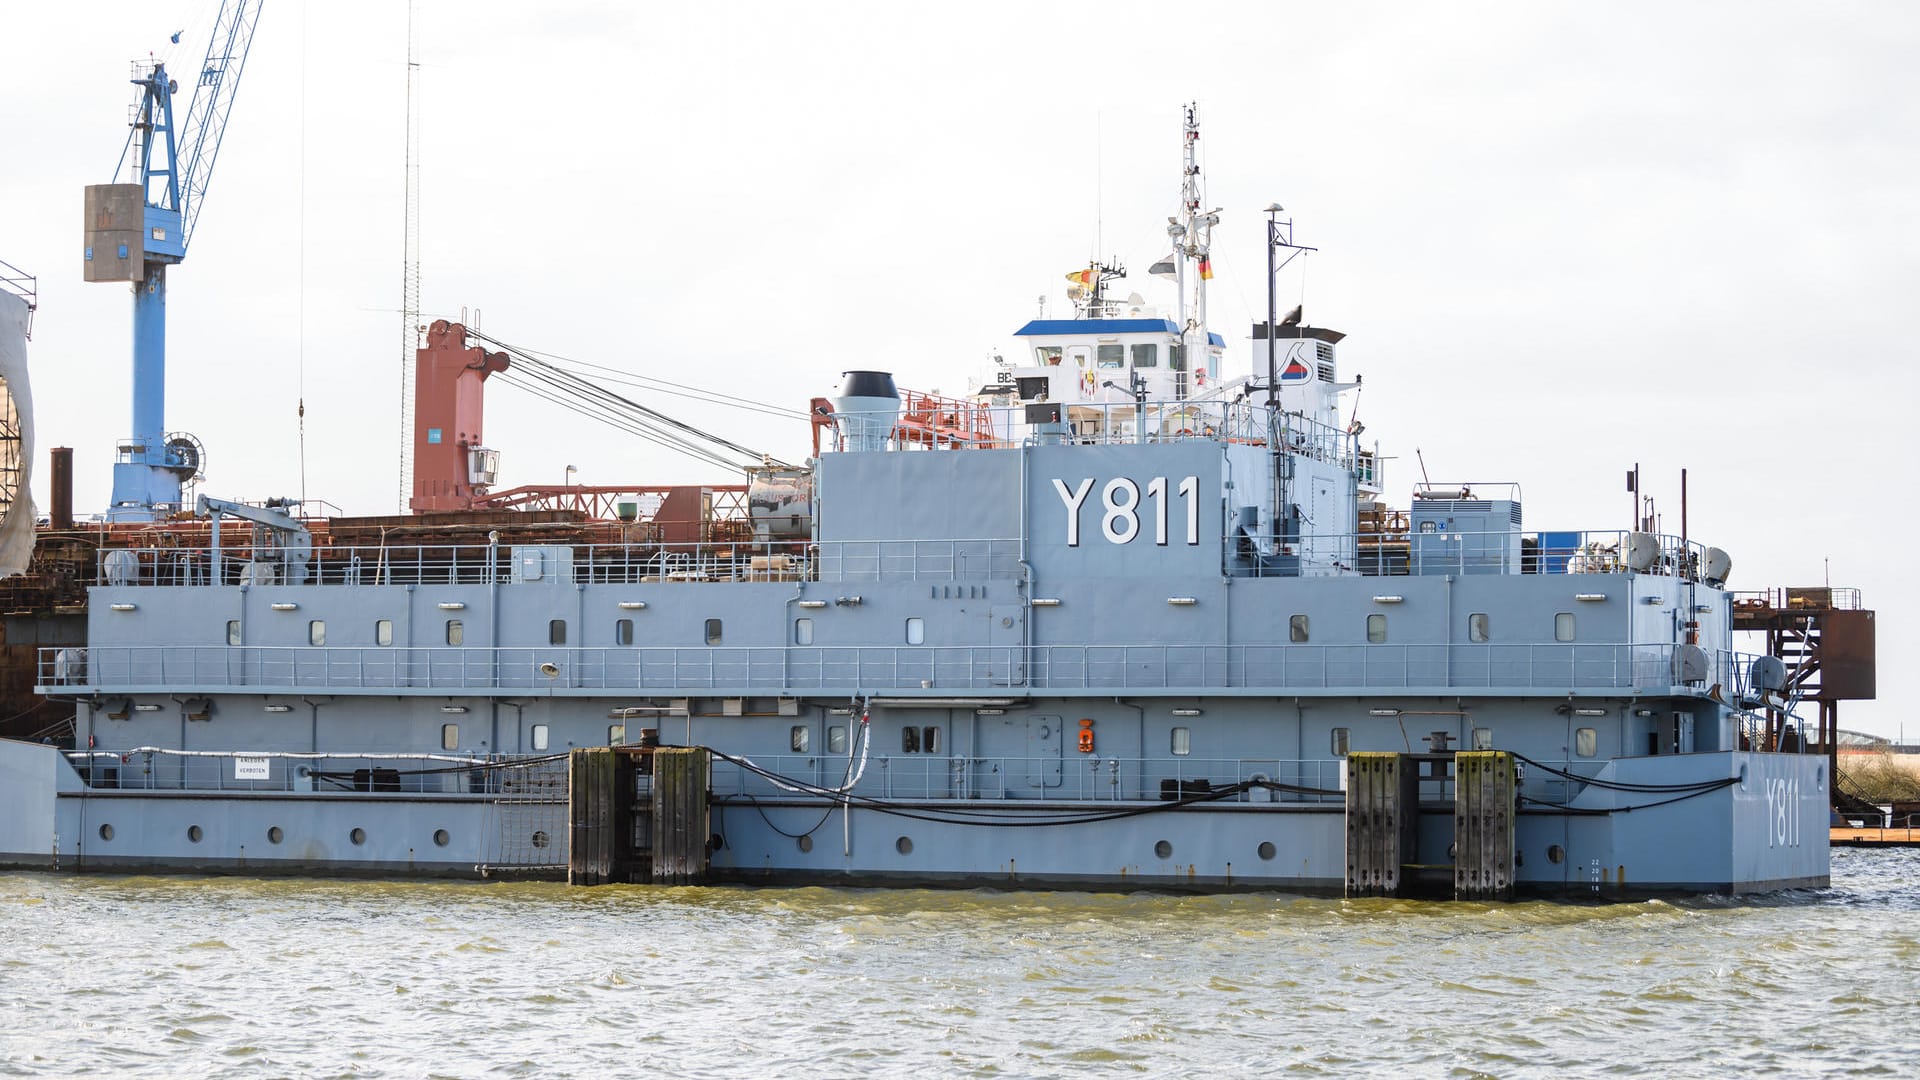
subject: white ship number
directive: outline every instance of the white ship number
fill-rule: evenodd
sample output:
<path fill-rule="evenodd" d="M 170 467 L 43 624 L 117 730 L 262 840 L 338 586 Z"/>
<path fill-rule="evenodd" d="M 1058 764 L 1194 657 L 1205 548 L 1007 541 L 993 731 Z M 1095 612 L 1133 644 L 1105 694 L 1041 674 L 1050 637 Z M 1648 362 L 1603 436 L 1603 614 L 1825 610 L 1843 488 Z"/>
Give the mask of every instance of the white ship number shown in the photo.
<path fill-rule="evenodd" d="M 1120 477 L 1108 481 L 1102 490 L 1101 533 L 1110 544 L 1123 545 L 1132 542 L 1141 532 L 1141 505 L 1144 499 L 1152 501 L 1152 519 L 1155 545 L 1169 545 L 1169 518 L 1168 477 L 1154 477 L 1147 482 L 1144 497 L 1139 485 L 1130 478 Z M 1052 483 L 1066 509 L 1066 542 L 1069 547 L 1080 546 L 1082 509 L 1090 495 L 1096 480 L 1087 477 L 1071 490 L 1065 481 L 1055 478 Z M 1198 476 L 1189 476 L 1179 480 L 1176 493 L 1185 503 L 1185 545 L 1199 545 L 1199 504 L 1197 498 Z"/>
<path fill-rule="evenodd" d="M 1801 805 L 1799 780 L 1795 778 L 1775 778 L 1764 781 L 1768 808 L 1766 828 L 1770 847 L 1799 847 L 1801 840 Z"/>

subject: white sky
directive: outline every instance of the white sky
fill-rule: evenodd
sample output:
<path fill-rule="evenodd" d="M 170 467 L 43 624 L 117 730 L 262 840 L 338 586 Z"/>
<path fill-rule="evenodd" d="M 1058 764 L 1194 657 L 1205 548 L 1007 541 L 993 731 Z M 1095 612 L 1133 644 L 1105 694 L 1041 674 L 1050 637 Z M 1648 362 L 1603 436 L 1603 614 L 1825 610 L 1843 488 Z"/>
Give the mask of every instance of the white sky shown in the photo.
<path fill-rule="evenodd" d="M 1359 413 L 1390 455 L 1392 501 L 1405 506 L 1418 446 L 1435 481 L 1520 481 L 1530 529 L 1626 527 L 1625 469 L 1639 462 L 1671 532 L 1679 532 L 1679 469 L 1690 469 L 1690 535 L 1732 552 L 1736 588 L 1819 583 L 1861 587 L 1879 617 L 1882 701 L 1842 706 L 1844 727 L 1897 734 L 1897 672 L 1916 651 L 1912 411 L 1920 395 L 1909 318 L 1920 283 L 1920 8 L 1886 4 L 807 4 L 650 5 L 422 1 L 424 308 L 433 315 L 482 308 L 486 331 L 515 344 L 801 408 L 851 367 L 892 369 L 903 386 L 963 393 L 1047 293 L 1059 314 L 1065 274 L 1095 252 L 1123 259 L 1143 293 L 1177 195 L 1180 103 L 1200 102 L 1208 201 L 1226 209 L 1215 247 L 1214 327 L 1232 344 L 1229 376 L 1248 369 L 1247 322 L 1265 309 L 1260 206 L 1280 200 L 1321 253 L 1282 277 L 1283 309 L 1304 298 L 1309 321 L 1348 331 L 1341 366 L 1367 377 Z M 269 2 L 188 260 L 170 275 L 168 426 L 206 441 L 212 494 L 249 499 L 301 493 L 296 403 L 306 400 L 305 492 L 355 514 L 396 509 L 405 4 Z M 114 440 L 128 433 L 130 305 L 125 287 L 81 282 L 81 187 L 108 180 L 125 134 L 128 62 L 209 21 L 215 0 L 8 4 L 0 19 L 0 257 L 41 276 L 31 357 L 41 444 L 75 447 L 77 509 L 105 506 Z M 503 455 L 503 485 L 560 482 L 569 463 L 584 484 L 724 479 L 692 463 L 495 383 L 486 434 Z M 806 428 L 663 400 L 662 408 L 784 457 L 802 454 Z M 197 29 L 174 53 L 189 72 L 206 45 Z"/>

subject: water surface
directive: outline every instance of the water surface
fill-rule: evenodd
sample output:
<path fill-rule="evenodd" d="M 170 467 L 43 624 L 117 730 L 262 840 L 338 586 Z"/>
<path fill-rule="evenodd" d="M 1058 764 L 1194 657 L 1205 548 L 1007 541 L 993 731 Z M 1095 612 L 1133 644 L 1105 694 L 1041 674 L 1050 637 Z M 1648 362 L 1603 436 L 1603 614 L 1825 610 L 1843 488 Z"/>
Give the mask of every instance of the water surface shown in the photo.
<path fill-rule="evenodd" d="M 1920 851 L 1835 851 L 1833 889 L 1758 900 L 1504 905 L 1308 899 L 1279 894 L 1198 897 L 968 891 L 613 887 L 586 891 L 549 884 L 347 883 L 238 878 L 0 875 L 0 1075 L 241 1076 L 825 1075 L 829 1076 L 1278 1075 L 1565 1076 L 1920 1076 Z"/>

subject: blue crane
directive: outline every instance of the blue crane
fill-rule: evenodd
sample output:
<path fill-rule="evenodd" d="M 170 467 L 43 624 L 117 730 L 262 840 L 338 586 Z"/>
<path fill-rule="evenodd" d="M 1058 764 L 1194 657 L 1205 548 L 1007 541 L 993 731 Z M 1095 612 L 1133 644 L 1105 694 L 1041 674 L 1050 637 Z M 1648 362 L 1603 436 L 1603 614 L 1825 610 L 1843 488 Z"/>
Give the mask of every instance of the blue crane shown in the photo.
<path fill-rule="evenodd" d="M 166 268 L 185 259 L 224 135 L 263 0 L 224 0 L 216 17 L 207 54 L 193 80 L 191 101 L 177 124 L 173 98 L 180 86 L 162 61 L 135 62 L 132 82 L 139 90 L 115 179 L 128 167 L 135 182 L 92 185 L 86 188 L 85 280 L 133 283 L 132 435 L 118 446 L 108 518 L 119 521 L 150 521 L 181 511 L 183 486 L 203 475 L 204 450 L 196 437 L 164 430 Z"/>

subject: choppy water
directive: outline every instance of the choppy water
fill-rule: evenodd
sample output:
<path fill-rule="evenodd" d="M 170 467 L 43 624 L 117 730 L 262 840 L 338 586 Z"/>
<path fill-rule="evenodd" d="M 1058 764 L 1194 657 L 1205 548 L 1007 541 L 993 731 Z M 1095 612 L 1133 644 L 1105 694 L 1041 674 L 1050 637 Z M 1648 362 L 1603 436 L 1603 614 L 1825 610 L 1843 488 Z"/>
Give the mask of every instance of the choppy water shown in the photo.
<path fill-rule="evenodd" d="M 258 1076 L 787 1075 L 1433 1075 L 1920 1075 L 1920 852 L 1835 852 L 1833 889 L 1750 902 L 1456 905 L 1244 895 L 1217 897 L 805 889 L 570 889 L 556 885 L 337 883 L 219 878 L 0 875 L 0 1075 Z"/>

